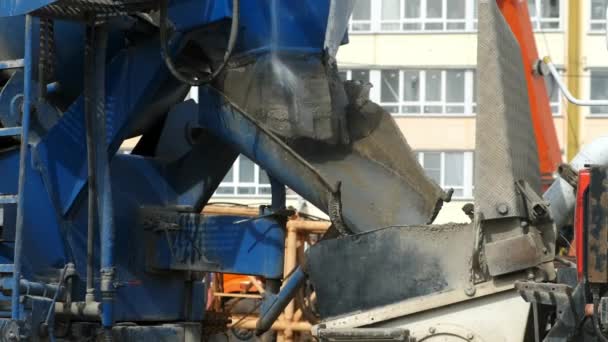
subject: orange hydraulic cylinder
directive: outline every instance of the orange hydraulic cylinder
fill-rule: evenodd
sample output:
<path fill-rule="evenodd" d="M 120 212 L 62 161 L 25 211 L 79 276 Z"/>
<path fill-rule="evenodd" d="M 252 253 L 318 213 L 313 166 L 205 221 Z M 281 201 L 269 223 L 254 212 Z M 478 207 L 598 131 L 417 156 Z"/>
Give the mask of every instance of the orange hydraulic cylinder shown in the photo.
<path fill-rule="evenodd" d="M 561 154 L 547 92 L 543 76 L 535 72 L 535 65 L 539 58 L 528 9 L 527 0 L 497 0 L 498 5 L 520 46 L 522 59 L 525 68 L 524 73 L 526 78 L 530 109 L 539 156 L 541 176 L 545 185 L 551 184 L 553 178 L 553 174 L 561 162 Z"/>

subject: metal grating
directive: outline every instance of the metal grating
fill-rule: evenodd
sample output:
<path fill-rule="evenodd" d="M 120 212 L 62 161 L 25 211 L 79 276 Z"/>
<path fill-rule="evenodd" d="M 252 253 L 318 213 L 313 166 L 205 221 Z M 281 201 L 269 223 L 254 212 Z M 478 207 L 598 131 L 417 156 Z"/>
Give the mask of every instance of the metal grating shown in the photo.
<path fill-rule="evenodd" d="M 131 14 L 131 13 L 149 11 L 157 8 L 157 1 L 151 0 L 60 0 L 39 9 L 34 12 L 35 16 L 57 18 L 75 20 L 87 20 L 93 18 L 103 18 Z"/>
<path fill-rule="evenodd" d="M 520 196 L 515 183 L 520 180 L 525 180 L 535 191 L 540 192 L 540 174 L 537 148 L 532 124 L 523 64 L 519 45 L 516 39 L 494 0 L 481 0 L 479 7 L 478 65 L 479 112 L 476 125 L 476 159 L 475 164 L 476 172 L 475 199 L 477 211 L 482 214 L 484 219 L 525 216 Z"/>

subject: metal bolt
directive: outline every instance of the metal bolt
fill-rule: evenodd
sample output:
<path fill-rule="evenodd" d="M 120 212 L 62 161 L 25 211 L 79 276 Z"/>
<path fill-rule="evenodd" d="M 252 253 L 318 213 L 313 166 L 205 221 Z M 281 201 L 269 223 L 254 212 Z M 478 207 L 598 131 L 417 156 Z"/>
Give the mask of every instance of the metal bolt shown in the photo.
<path fill-rule="evenodd" d="M 542 250 L 543 254 L 547 254 L 548 253 L 548 249 L 544 247 Z"/>
<path fill-rule="evenodd" d="M 530 269 L 529 269 L 527 273 L 527 276 L 528 280 L 534 280 L 535 278 L 535 274 L 534 270 Z"/>
<path fill-rule="evenodd" d="M 474 336 L 474 334 L 469 332 L 468 334 L 467 332 L 466 338 L 469 340 L 473 340 Z"/>
<path fill-rule="evenodd" d="M 430 334 L 434 334 L 436 331 L 437 330 L 433 327 L 430 327 L 428 331 L 429 331 Z"/>
<path fill-rule="evenodd" d="M 497 206 L 497 210 L 499 214 L 504 215 L 508 214 L 509 210 L 508 204 L 502 203 Z"/>
<path fill-rule="evenodd" d="M 11 330 L 8 334 L 8 339 L 11 340 L 17 340 L 17 335 L 12 331 Z"/>
<path fill-rule="evenodd" d="M 544 62 L 544 61 L 539 59 L 533 62 L 533 72 L 535 75 L 539 75 L 543 76 L 551 74 L 550 73 L 548 66 Z"/>
<path fill-rule="evenodd" d="M 467 286 L 464 291 L 466 295 L 470 297 L 474 296 L 476 292 L 476 288 L 472 285 L 468 287 Z"/>

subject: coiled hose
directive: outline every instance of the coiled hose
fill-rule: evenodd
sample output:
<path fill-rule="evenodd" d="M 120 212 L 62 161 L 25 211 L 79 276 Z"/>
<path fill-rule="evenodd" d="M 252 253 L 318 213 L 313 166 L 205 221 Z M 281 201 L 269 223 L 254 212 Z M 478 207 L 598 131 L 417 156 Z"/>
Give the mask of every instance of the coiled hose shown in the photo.
<path fill-rule="evenodd" d="M 159 27 L 160 33 L 161 55 L 167 67 L 173 76 L 180 81 L 193 86 L 199 86 L 213 81 L 225 68 L 236 44 L 238 38 L 239 22 L 239 12 L 240 0 L 233 0 L 233 8 L 231 29 L 227 47 L 223 60 L 219 67 L 204 77 L 185 75 L 178 70 L 169 53 L 168 44 L 168 0 L 161 0 L 160 5 L 160 20 Z"/>

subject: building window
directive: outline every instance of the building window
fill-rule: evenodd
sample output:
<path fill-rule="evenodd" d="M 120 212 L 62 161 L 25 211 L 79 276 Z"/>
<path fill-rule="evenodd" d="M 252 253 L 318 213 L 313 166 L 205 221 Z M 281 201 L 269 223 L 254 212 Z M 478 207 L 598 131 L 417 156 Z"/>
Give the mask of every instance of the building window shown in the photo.
<path fill-rule="evenodd" d="M 265 171 L 261 169 L 258 165 L 241 154 L 234 163 L 232 167 L 227 174 L 216 191 L 215 195 L 230 196 L 271 196 L 271 191 L 270 182 L 268 176 Z"/>
<path fill-rule="evenodd" d="M 418 152 L 418 161 L 426 172 L 428 176 L 432 179 L 444 189 L 447 190 L 451 188 L 454 189 L 453 199 L 469 199 L 473 197 L 473 152 L 464 152 L 460 151 L 450 152 L 424 151 L 426 152 Z"/>
<path fill-rule="evenodd" d="M 533 29 L 543 31 L 557 30 L 561 29 L 560 0 L 528 0 L 528 7 Z"/>
<path fill-rule="evenodd" d="M 350 24 L 350 31 L 354 33 L 385 32 L 472 32 L 477 29 L 477 0 L 354 0 L 355 2 Z M 561 0 L 528 0 L 530 14 L 534 30 L 557 30 L 561 28 Z"/>
<path fill-rule="evenodd" d="M 359 81 L 363 83 L 369 83 L 370 81 L 370 70 L 366 69 L 353 69 L 351 70 L 343 70 L 339 71 L 339 75 L 342 80 L 343 81 L 350 80 Z"/>
<path fill-rule="evenodd" d="M 475 70 L 449 69 L 445 70 L 433 69 L 424 70 L 406 69 L 402 70 L 398 69 L 371 70 L 366 69 L 340 70 L 340 77 L 344 80 L 357 80 L 365 83 L 370 82 L 374 85 L 370 91 L 370 99 L 380 104 L 385 110 L 395 115 L 473 115 L 476 109 L 475 94 Z"/>
<path fill-rule="evenodd" d="M 472 30 L 473 26 L 467 26 L 467 18 L 473 16 L 467 14 L 472 13 L 475 1 L 471 0 L 377 0 L 375 3 L 380 5 L 379 30 L 384 32 L 401 31 L 459 31 Z"/>
<path fill-rule="evenodd" d="M 474 77 L 474 71 L 461 69 L 440 70 L 436 69 L 418 70 L 408 69 L 404 70 L 391 69 L 379 71 L 379 104 L 389 112 L 394 114 L 411 115 L 472 115 L 474 111 L 473 93 Z"/>
<path fill-rule="evenodd" d="M 606 12 L 608 5 L 608 0 L 591 0 L 590 17 L 591 15 L 590 22 L 590 31 L 602 31 L 606 29 Z"/>
<path fill-rule="evenodd" d="M 548 75 L 544 77 L 547 92 L 550 102 L 551 111 L 554 116 L 558 116 L 561 115 L 561 96 L 559 87 L 556 81 L 552 75 Z M 564 71 L 559 70 L 560 74 Z"/>
<path fill-rule="evenodd" d="M 608 100 L 608 69 L 603 70 L 591 70 L 590 85 L 591 100 Z M 590 106 L 590 114 L 595 115 L 608 115 L 608 106 Z"/>
<path fill-rule="evenodd" d="M 350 31 L 355 32 L 367 32 L 371 31 L 372 25 L 372 0 L 354 0 L 354 6 L 350 22 Z"/>

